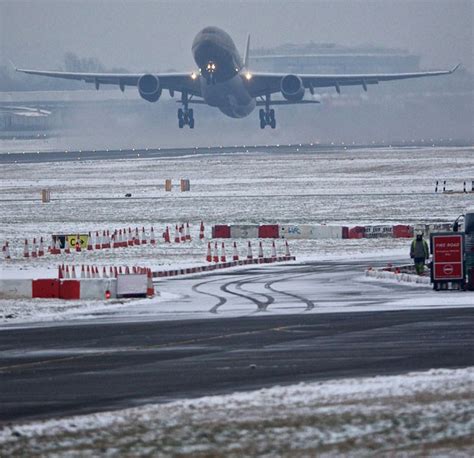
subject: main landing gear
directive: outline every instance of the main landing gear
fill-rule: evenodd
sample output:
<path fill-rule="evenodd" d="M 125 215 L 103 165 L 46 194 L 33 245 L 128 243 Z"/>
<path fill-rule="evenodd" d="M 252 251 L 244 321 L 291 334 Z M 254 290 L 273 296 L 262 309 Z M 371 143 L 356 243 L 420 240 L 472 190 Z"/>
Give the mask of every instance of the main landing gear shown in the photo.
<path fill-rule="evenodd" d="M 271 102 L 269 93 L 265 98 L 265 109 L 259 109 L 260 128 L 263 129 L 267 126 L 269 126 L 273 129 L 275 129 L 276 125 L 275 113 L 274 109 L 270 109 L 270 102 Z"/>
<path fill-rule="evenodd" d="M 189 101 L 188 94 L 184 92 L 182 94 L 181 101 L 183 108 L 178 108 L 178 124 L 180 129 L 187 125 L 193 130 L 195 122 L 194 120 L 193 109 L 188 108 Z"/>
<path fill-rule="evenodd" d="M 275 129 L 276 125 L 275 113 L 274 109 L 265 110 L 260 108 L 259 112 L 260 122 L 260 128 L 263 129 L 268 125 L 269 126 L 273 129 Z"/>

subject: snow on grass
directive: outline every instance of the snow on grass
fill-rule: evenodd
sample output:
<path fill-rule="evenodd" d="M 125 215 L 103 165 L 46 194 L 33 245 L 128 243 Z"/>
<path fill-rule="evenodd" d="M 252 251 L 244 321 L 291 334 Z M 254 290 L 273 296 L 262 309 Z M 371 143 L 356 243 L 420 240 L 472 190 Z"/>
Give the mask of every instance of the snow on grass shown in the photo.
<path fill-rule="evenodd" d="M 452 370 L 440 369 L 402 375 L 328 381 L 275 387 L 248 392 L 178 401 L 157 405 L 152 404 L 130 409 L 51 420 L 7 425 L 0 431 L 0 447 L 3 455 L 44 456 L 115 456 L 120 455 L 201 456 L 310 456 L 349 454 L 353 456 L 381 455 L 472 456 L 474 450 L 474 368 Z"/>

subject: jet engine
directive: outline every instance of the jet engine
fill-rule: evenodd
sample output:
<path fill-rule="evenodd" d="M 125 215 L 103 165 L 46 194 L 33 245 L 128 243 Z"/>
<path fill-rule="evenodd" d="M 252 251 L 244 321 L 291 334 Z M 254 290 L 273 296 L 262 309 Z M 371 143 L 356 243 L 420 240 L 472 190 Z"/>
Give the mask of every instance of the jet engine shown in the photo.
<path fill-rule="evenodd" d="M 162 92 L 162 88 L 160 87 L 159 78 L 151 74 L 145 74 L 139 78 L 137 85 L 140 96 L 144 99 L 150 102 L 156 102 L 160 97 Z"/>
<path fill-rule="evenodd" d="M 282 78 L 281 83 L 281 93 L 285 99 L 292 102 L 296 102 L 302 100 L 304 96 L 305 90 L 303 83 L 300 77 L 296 75 L 290 74 Z"/>

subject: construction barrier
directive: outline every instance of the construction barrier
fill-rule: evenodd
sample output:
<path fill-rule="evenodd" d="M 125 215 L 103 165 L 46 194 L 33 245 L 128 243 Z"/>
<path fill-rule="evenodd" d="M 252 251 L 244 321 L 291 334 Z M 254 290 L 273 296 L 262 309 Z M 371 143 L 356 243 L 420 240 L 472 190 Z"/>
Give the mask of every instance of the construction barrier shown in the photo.
<path fill-rule="evenodd" d="M 75 300 L 81 299 L 86 300 L 100 300 L 121 297 L 152 297 L 154 293 L 151 269 L 139 267 L 125 268 L 123 272 L 121 267 L 109 268 L 110 275 L 107 274 L 107 269 L 103 266 L 103 273 L 101 278 L 97 266 L 82 266 L 79 279 L 76 275 L 75 266 L 58 266 L 58 278 L 38 279 L 0 279 L 0 298 L 33 298 Z M 134 288 L 130 288 L 130 283 L 135 284 Z M 121 289 L 117 290 L 119 285 Z M 128 292 L 126 289 L 128 284 Z"/>

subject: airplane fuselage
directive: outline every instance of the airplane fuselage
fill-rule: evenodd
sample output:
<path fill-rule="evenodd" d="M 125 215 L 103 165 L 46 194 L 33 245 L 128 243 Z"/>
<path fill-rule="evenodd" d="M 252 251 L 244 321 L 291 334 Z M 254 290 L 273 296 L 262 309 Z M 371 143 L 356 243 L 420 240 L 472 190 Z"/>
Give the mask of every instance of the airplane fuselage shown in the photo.
<path fill-rule="evenodd" d="M 192 49 L 194 59 L 200 71 L 199 75 L 202 97 L 207 104 L 217 108 L 226 115 L 233 118 L 242 118 L 247 116 L 255 109 L 256 101 L 249 93 L 245 86 L 244 77 L 241 73 L 243 69 L 243 62 L 231 37 L 224 31 L 216 27 L 207 27 L 198 33 L 193 42 Z"/>

